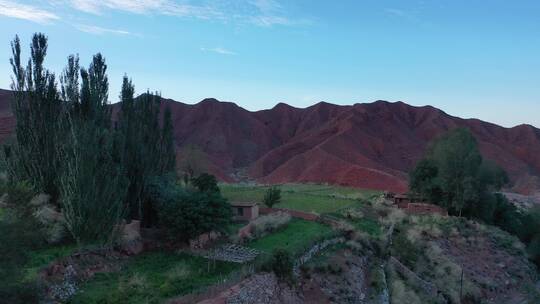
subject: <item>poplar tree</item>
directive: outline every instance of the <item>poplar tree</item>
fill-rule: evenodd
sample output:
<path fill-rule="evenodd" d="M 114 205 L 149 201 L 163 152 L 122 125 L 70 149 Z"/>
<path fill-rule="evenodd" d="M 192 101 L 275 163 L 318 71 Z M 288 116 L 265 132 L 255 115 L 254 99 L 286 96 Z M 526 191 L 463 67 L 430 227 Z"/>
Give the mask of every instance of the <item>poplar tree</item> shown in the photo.
<path fill-rule="evenodd" d="M 161 135 L 161 148 L 160 152 L 161 164 L 160 173 L 164 174 L 166 173 L 175 172 L 176 168 L 176 151 L 174 141 L 174 128 L 172 120 L 172 115 L 171 111 L 169 107 L 167 107 L 164 112 L 163 119 L 163 125 Z"/>
<path fill-rule="evenodd" d="M 43 65 L 47 52 L 47 37 L 40 33 L 35 33 L 30 46 L 31 56 L 25 69 L 22 65 L 20 40 L 17 35 L 11 44 L 12 56 L 10 60 L 13 71 L 12 83 L 11 87 L 14 93 L 14 100 L 12 106 L 16 120 L 16 143 L 10 147 L 6 147 L 5 151 L 10 178 L 14 180 L 29 180 L 35 191 L 48 193 L 55 203 L 59 195 L 58 182 L 58 176 L 61 163 L 57 151 L 63 137 L 63 129 L 60 124 L 63 120 L 63 105 L 57 87 L 55 75 L 47 70 Z"/>
<path fill-rule="evenodd" d="M 88 70 L 83 68 L 79 70 L 78 58 L 74 56 L 68 57 L 68 64 L 62 76 L 62 95 L 68 105 L 67 124 L 69 132 L 66 137 L 66 143 L 59 149 L 65 161 L 61 179 L 61 193 L 63 211 L 68 229 L 78 243 L 106 243 L 114 240 L 116 229 L 124 214 L 123 202 L 126 191 L 126 181 L 121 166 L 114 159 L 114 131 L 110 128 L 111 114 L 108 102 L 108 78 L 106 74 L 107 67 L 105 60 L 101 54 L 96 54 L 93 59 Z M 80 87 L 78 80 L 79 74 L 82 81 Z"/>
<path fill-rule="evenodd" d="M 175 163 L 175 155 L 173 137 L 172 115 L 168 109 L 164 111 L 163 128 L 160 128 L 159 117 L 161 106 L 161 97 L 156 94 L 145 93 L 134 99 L 134 87 L 132 81 L 125 76 L 123 82 L 121 94 L 121 109 L 118 120 L 118 127 L 123 143 L 121 159 L 129 181 L 128 194 L 124 203 L 129 208 L 131 218 L 141 219 L 144 224 L 150 224 L 152 220 L 153 208 L 149 203 L 149 197 L 147 188 L 150 178 L 163 175 L 174 171 Z"/>

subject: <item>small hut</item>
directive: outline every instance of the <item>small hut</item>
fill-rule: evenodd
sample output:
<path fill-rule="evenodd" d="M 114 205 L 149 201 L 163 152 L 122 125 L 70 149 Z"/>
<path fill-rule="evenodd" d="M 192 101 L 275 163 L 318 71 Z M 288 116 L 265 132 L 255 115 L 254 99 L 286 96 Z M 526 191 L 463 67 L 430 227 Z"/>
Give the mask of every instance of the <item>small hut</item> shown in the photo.
<path fill-rule="evenodd" d="M 230 202 L 233 213 L 233 219 L 236 220 L 250 221 L 258 217 L 259 215 L 259 207 L 257 203 L 255 202 Z"/>

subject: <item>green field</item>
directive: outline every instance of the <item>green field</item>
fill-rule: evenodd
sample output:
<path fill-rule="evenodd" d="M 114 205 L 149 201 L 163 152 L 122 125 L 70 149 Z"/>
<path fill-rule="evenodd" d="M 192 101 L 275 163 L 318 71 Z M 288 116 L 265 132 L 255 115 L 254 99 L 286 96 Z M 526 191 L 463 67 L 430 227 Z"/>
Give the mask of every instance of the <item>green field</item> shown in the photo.
<path fill-rule="evenodd" d="M 286 184 L 280 186 L 282 193 L 282 202 L 274 207 L 284 208 L 320 214 L 334 212 L 341 209 L 360 205 L 359 200 L 367 199 L 381 192 L 378 191 L 343 187 L 322 185 L 302 184 Z M 220 188 L 224 196 L 232 201 L 253 201 L 262 202 L 265 192 L 269 186 L 237 185 L 239 184 L 221 184 Z"/>
<path fill-rule="evenodd" d="M 251 242 L 247 246 L 261 251 L 264 253 L 270 254 L 274 249 L 279 248 L 285 249 L 295 256 L 299 255 L 305 251 L 314 243 L 319 240 L 331 237 L 334 233 L 330 227 L 317 222 L 313 222 L 297 219 L 293 219 L 286 227 L 271 234 Z"/>
<path fill-rule="evenodd" d="M 100 273 L 81 287 L 83 287 L 69 303 L 160 303 L 169 298 L 183 295 L 197 291 L 224 280 L 229 275 L 240 268 L 239 264 L 220 262 L 216 262 L 215 267 L 208 272 L 208 260 L 201 257 L 192 256 L 187 254 L 179 254 L 168 252 L 150 252 L 132 258 L 122 271 L 108 274 Z"/>
<path fill-rule="evenodd" d="M 52 262 L 57 260 L 68 256 L 72 254 L 77 250 L 77 246 L 73 244 L 69 245 L 51 246 L 33 251 L 30 251 L 28 260 L 24 268 L 24 281 L 30 281 L 37 278 L 38 272 L 43 268 L 47 266 Z"/>

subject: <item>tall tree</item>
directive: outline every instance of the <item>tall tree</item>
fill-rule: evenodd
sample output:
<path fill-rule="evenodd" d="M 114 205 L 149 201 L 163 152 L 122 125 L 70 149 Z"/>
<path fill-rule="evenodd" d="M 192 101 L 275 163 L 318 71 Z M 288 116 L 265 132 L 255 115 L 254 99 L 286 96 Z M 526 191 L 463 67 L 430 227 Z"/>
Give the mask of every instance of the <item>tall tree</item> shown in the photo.
<path fill-rule="evenodd" d="M 115 230 L 123 216 L 123 202 L 126 191 L 126 181 L 121 165 L 114 160 L 113 141 L 115 137 L 110 127 L 110 111 L 108 103 L 108 79 L 106 73 L 107 68 L 105 60 L 101 54 L 96 54 L 88 70 L 80 69 L 82 82 L 79 90 L 78 79 L 78 58 L 71 55 L 68 59 L 68 64 L 62 76 L 62 96 L 70 106 L 67 116 L 68 133 L 65 144 L 59 148 L 64 160 L 64 166 L 61 178 L 61 190 L 63 211 L 68 229 L 79 243 L 108 242 L 112 241 L 115 235 Z"/>
<path fill-rule="evenodd" d="M 160 154 L 161 162 L 161 167 L 160 169 L 162 173 L 175 172 L 176 166 L 176 151 L 174 141 L 174 128 L 172 120 L 172 115 L 171 111 L 169 107 L 167 107 L 164 112 L 163 119 L 163 124 L 161 138 Z"/>
<path fill-rule="evenodd" d="M 122 135 L 123 143 L 121 159 L 129 179 L 129 186 L 128 195 L 125 202 L 129 208 L 131 218 L 142 219 L 144 224 L 149 224 L 153 208 L 148 203 L 147 185 L 150 178 L 168 173 L 174 172 L 175 161 L 172 118 L 170 112 L 165 111 L 162 130 L 159 126 L 159 117 L 161 106 L 161 96 L 154 94 L 146 93 L 134 99 L 134 86 L 128 78 L 124 77 L 121 95 L 121 110 L 119 114 L 118 129 Z"/>
<path fill-rule="evenodd" d="M 464 209 L 470 211 L 476 209 L 486 196 L 485 194 L 500 189 L 507 180 L 504 171 L 491 163 L 483 160 L 478 149 L 477 143 L 468 129 L 459 128 L 451 131 L 432 142 L 424 159 L 420 161 L 410 175 L 410 185 L 411 191 L 419 194 L 461 215 Z"/>
<path fill-rule="evenodd" d="M 27 67 L 23 68 L 21 62 L 21 48 L 19 39 L 17 35 L 11 44 L 13 58 L 9 59 L 13 70 L 12 83 L 11 87 L 14 92 L 13 110 L 16 118 L 16 143 L 5 151 L 11 178 L 20 180 L 24 179 L 30 181 L 36 191 L 49 193 L 56 202 L 59 193 L 58 186 L 58 175 L 61 162 L 56 149 L 63 137 L 63 130 L 60 126 L 64 114 L 63 105 L 57 89 L 55 75 L 47 70 L 43 65 L 47 52 L 47 36 L 37 33 L 33 36 L 31 46 L 31 57 L 28 61 Z"/>

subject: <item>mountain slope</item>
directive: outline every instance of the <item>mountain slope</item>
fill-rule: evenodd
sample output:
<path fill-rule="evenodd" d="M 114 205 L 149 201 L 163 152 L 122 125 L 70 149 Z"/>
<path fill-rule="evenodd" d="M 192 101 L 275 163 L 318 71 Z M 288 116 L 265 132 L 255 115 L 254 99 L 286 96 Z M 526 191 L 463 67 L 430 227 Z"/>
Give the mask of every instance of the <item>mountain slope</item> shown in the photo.
<path fill-rule="evenodd" d="M 460 127 L 469 128 L 478 141 L 482 155 L 502 166 L 509 174 L 513 183 L 513 190 L 526 194 L 540 190 L 540 130 L 528 125 L 506 128 L 474 119 L 463 119 L 451 116 L 433 107 L 414 107 L 401 102 L 392 103 L 384 101 L 348 106 L 340 106 L 322 102 L 307 108 L 296 108 L 280 103 L 271 109 L 254 112 L 248 111 L 232 103 L 206 99 L 195 105 L 189 105 L 164 98 L 163 107 L 171 107 L 175 128 L 175 139 L 179 151 L 188 144 L 198 146 L 205 154 L 210 164 L 207 168 L 223 180 L 234 181 L 233 173 L 242 170 L 251 178 L 264 183 L 309 182 L 327 183 L 396 191 L 404 191 L 407 186 L 407 173 L 422 156 L 429 142 L 437 136 L 453 128 Z M 13 131 L 14 121 L 9 109 L 10 92 L 0 90 L 0 141 Z"/>

